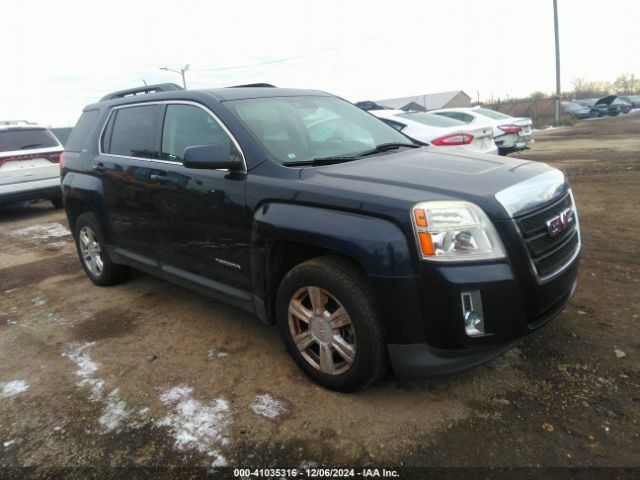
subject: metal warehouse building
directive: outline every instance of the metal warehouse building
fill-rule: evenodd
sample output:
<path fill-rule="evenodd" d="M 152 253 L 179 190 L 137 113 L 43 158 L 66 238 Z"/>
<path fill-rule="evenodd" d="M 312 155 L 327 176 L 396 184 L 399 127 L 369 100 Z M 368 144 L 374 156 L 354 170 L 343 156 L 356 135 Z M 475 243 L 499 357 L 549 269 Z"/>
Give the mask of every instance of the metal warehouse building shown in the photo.
<path fill-rule="evenodd" d="M 380 100 L 376 100 L 375 103 L 387 107 L 396 109 L 418 111 L 424 111 L 445 108 L 450 108 L 471 107 L 471 98 L 464 91 L 459 90 L 454 91 L 430 94 L 426 94 L 392 99 Z"/>

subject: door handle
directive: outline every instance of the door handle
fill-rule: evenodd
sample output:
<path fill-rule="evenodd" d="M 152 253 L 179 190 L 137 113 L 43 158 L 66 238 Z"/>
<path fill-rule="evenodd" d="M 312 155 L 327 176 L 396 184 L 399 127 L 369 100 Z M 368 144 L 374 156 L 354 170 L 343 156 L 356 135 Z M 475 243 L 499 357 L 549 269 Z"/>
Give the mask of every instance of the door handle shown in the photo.
<path fill-rule="evenodd" d="M 150 179 L 158 183 L 167 183 L 171 181 L 169 177 L 168 176 L 153 174 L 151 176 L 150 174 Z"/>
<path fill-rule="evenodd" d="M 100 174 L 104 173 L 107 169 L 102 163 L 99 163 L 99 164 L 92 166 L 92 170 L 97 173 Z"/>

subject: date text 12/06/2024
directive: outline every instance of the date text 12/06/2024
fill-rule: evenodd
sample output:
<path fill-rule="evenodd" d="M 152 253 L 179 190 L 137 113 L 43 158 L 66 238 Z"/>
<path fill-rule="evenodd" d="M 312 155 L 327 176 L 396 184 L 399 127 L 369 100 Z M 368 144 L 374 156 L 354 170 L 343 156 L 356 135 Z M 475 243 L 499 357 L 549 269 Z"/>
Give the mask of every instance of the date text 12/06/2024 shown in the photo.
<path fill-rule="evenodd" d="M 397 470 L 381 468 L 343 469 L 321 468 L 293 469 L 263 468 L 257 469 L 234 469 L 233 474 L 235 478 L 277 478 L 281 477 L 292 478 L 355 478 L 359 477 L 366 478 L 399 478 L 399 473 Z"/>

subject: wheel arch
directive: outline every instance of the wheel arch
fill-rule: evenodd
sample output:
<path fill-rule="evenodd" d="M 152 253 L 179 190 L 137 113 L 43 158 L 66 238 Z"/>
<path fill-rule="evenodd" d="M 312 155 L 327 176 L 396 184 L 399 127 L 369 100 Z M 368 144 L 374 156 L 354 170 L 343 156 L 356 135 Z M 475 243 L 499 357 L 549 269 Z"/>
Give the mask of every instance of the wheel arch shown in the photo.
<path fill-rule="evenodd" d="M 74 232 L 77 218 L 84 213 L 90 211 L 95 213 L 105 234 L 108 232 L 102 219 L 104 213 L 104 196 L 102 184 L 98 179 L 89 175 L 77 173 L 67 173 L 63 179 L 62 186 L 65 210 L 71 231 Z"/>
<path fill-rule="evenodd" d="M 309 259 L 327 254 L 335 255 L 351 261 L 368 276 L 392 276 L 405 277 L 415 275 L 407 239 L 399 227 L 387 220 L 346 212 L 307 206 L 276 203 L 261 206 L 254 216 L 251 240 L 252 264 L 252 280 L 256 310 L 260 318 L 267 323 L 273 323 L 275 316 L 275 296 L 281 280 L 291 268 Z"/>

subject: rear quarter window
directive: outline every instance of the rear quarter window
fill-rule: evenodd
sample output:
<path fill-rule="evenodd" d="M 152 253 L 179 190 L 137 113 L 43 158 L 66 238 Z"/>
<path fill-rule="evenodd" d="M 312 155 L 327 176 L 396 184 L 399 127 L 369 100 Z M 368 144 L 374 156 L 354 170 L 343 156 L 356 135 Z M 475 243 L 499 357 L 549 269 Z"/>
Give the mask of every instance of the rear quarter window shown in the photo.
<path fill-rule="evenodd" d="M 66 150 L 80 152 L 97 119 L 99 114 L 99 110 L 91 110 L 83 112 L 68 138 L 65 147 Z"/>
<path fill-rule="evenodd" d="M 32 128 L 28 129 L 16 129 L 0 130 L 0 152 L 27 150 L 45 148 L 60 147 L 59 142 L 51 132 L 44 128 Z"/>

